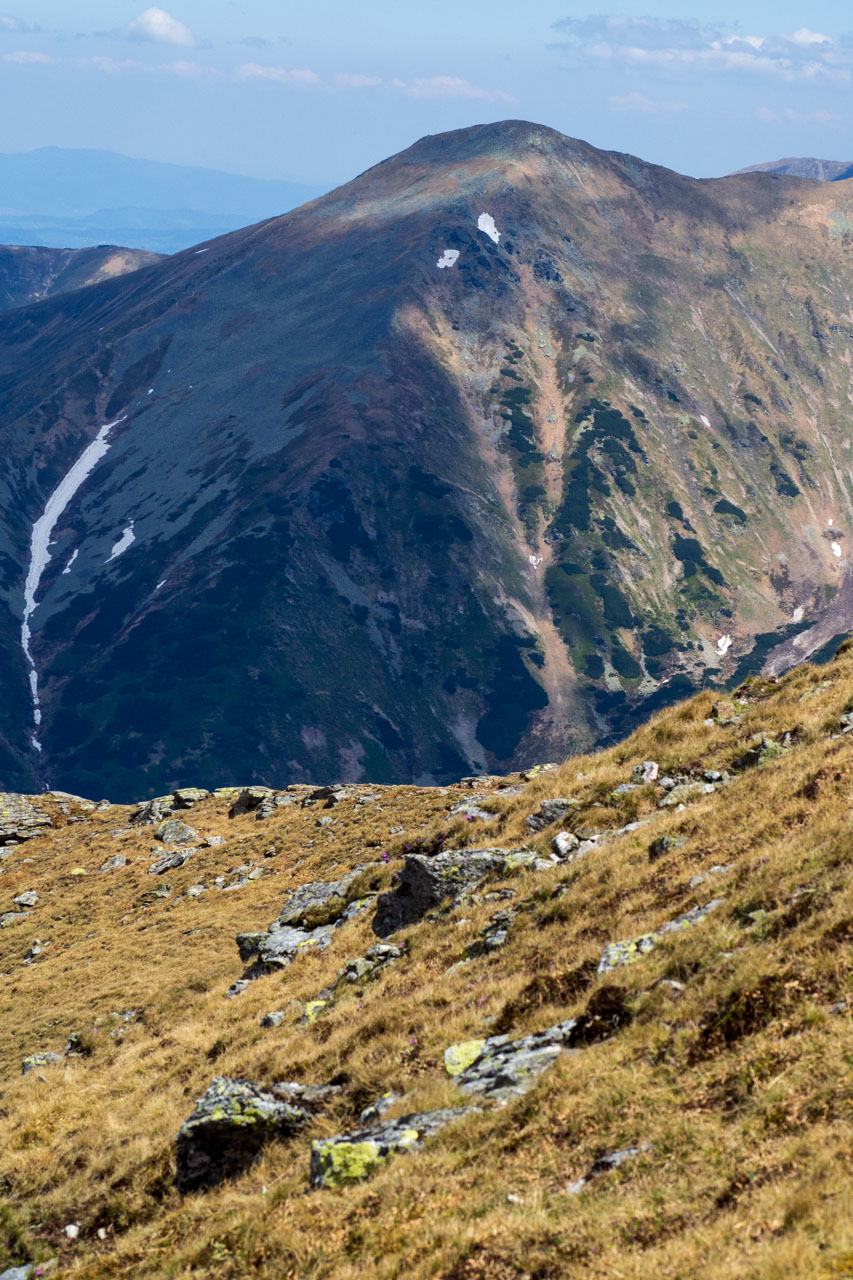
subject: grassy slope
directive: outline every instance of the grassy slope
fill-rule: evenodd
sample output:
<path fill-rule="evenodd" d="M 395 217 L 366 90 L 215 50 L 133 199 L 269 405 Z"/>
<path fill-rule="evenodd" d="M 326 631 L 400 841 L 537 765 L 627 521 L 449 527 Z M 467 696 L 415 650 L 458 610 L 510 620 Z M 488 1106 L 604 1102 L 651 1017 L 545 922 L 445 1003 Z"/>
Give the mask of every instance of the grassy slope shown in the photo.
<path fill-rule="evenodd" d="M 853 648 L 825 668 L 801 667 L 780 680 L 749 684 L 743 718 L 734 726 L 707 725 L 708 693 L 663 713 L 624 743 L 529 782 L 521 796 L 499 799 L 500 828 L 447 823 L 446 809 L 468 789 L 373 788 L 374 802 L 344 801 L 332 810 L 286 808 L 267 821 L 228 820 L 226 799 L 207 800 L 188 817 L 195 827 L 229 840 L 158 880 L 147 875 L 151 828 L 116 836 L 130 813 L 117 806 L 16 849 L 2 867 L 3 906 L 25 888 L 42 894 L 33 918 L 3 931 L 0 1156 L 6 1259 L 58 1257 L 59 1273 L 83 1277 L 437 1277 L 460 1280 L 572 1277 L 788 1277 L 853 1275 L 851 1164 L 851 1026 L 849 1013 L 829 1011 L 849 994 L 853 904 L 849 870 L 852 739 L 837 734 L 840 715 L 853 704 Z M 270 1146 L 253 1170 L 216 1191 L 180 1201 L 173 1187 L 172 1140 L 214 1074 L 317 1082 L 343 1073 L 349 1090 L 315 1125 L 316 1134 L 338 1132 L 387 1087 L 408 1093 L 399 1113 L 450 1103 L 456 1096 L 442 1069 L 442 1050 L 455 1041 L 502 1031 L 524 1035 L 576 1013 L 603 981 L 620 985 L 633 1001 L 635 1021 L 617 1037 L 563 1058 L 522 1101 L 469 1117 L 414 1154 L 397 1158 L 366 1183 L 337 1192 L 308 1190 L 308 1138 Z M 291 887 L 345 870 L 439 827 L 471 845 L 524 843 L 524 818 L 547 795 L 582 799 L 575 829 L 602 830 L 652 812 L 650 823 L 571 864 L 507 880 L 520 911 L 503 951 L 447 972 L 501 903 L 478 901 L 408 929 L 409 955 L 308 1027 L 298 1025 L 304 1003 L 374 941 L 365 915 L 339 931 L 325 955 L 304 955 L 285 973 L 257 980 L 239 999 L 225 1000 L 225 989 L 241 972 L 233 935 L 269 923 Z M 799 729 L 784 755 L 678 812 L 656 812 L 654 787 L 608 799 L 636 762 L 653 757 L 670 773 L 728 767 L 758 730 L 777 735 Z M 718 895 L 726 903 L 698 927 L 669 937 L 641 961 L 598 981 L 593 970 L 606 941 L 635 937 Z M 21 1077 L 22 1054 L 61 1047 L 71 1031 L 85 1031 L 93 1055 Z M 564 1192 L 603 1153 L 643 1142 L 651 1148 L 575 1197 Z M 187 899 L 185 889 L 243 863 L 265 866 L 265 876 L 237 891 Z M 144 1010 L 120 1042 L 94 1021 L 129 1006 Z M 652 864 L 647 846 L 664 833 L 686 841 Z M 38 964 L 20 965 L 35 932 L 50 945 Z M 289 1010 L 283 1026 L 263 1031 L 259 1016 L 274 1007 Z M 128 867 L 100 877 L 97 866 L 122 848 Z M 690 878 L 719 863 L 732 871 L 691 888 Z M 70 1221 L 82 1227 L 76 1244 L 62 1234 Z M 168 899 L 143 899 L 166 880 Z M 544 849 L 548 832 L 528 842 Z"/>

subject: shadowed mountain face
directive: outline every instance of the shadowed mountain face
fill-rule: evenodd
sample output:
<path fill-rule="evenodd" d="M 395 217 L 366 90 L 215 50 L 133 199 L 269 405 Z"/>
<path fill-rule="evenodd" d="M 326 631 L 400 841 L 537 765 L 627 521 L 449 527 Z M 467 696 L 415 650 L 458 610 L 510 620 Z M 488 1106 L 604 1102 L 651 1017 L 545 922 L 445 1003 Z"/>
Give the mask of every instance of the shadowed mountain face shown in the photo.
<path fill-rule="evenodd" d="M 802 158 L 786 158 L 773 162 L 766 162 L 737 171 L 738 174 L 751 173 L 764 173 L 793 176 L 820 181 L 834 182 L 853 177 L 853 161 L 828 161 L 810 157 Z"/>
<path fill-rule="evenodd" d="M 121 799 L 182 782 L 433 779 L 527 763 L 602 741 L 694 687 L 758 668 L 774 647 L 801 632 L 800 658 L 847 607 L 843 582 L 853 521 L 849 392 L 853 365 L 853 199 L 845 186 L 752 175 L 700 182 L 515 121 L 428 138 L 311 205 L 119 279 L 0 318 L 0 371 L 6 391 L 0 535 L 3 786 L 31 790 L 39 783 Z M 29 622 L 42 714 L 36 752 L 27 665 L 20 642 L 33 529 L 62 478 L 108 422 L 107 448 L 56 515 Z"/>
<path fill-rule="evenodd" d="M 0 246 L 0 311 L 25 305 L 119 276 L 158 261 L 159 255 L 145 251 L 105 246 L 87 249 L 52 249 L 40 247 Z"/>

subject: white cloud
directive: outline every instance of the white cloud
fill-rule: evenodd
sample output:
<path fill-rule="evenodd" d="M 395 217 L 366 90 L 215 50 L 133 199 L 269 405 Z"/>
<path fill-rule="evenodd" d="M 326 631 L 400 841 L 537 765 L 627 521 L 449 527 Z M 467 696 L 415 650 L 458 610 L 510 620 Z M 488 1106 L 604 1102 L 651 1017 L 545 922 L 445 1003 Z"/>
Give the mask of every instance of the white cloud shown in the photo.
<path fill-rule="evenodd" d="M 150 7 L 127 25 L 122 34 L 130 38 L 177 46 L 192 47 L 196 42 L 192 33 L 187 26 L 173 17 L 164 10 L 156 7 Z"/>
<path fill-rule="evenodd" d="M 400 83 L 410 97 L 417 99 L 458 99 L 479 100 L 498 99 L 506 101 L 512 101 L 511 95 L 498 91 L 489 91 L 473 85 L 463 78 L 445 75 L 416 78 L 408 84 Z"/>
<path fill-rule="evenodd" d="M 787 108 L 780 112 L 774 111 L 765 106 L 759 106 L 754 113 L 756 118 L 765 123 L 775 123 L 782 120 L 792 123 L 814 124 L 831 128 L 841 124 L 844 118 L 841 114 L 831 112 L 825 109 L 820 109 L 812 111 L 799 111 L 792 108 Z"/>
<path fill-rule="evenodd" d="M 63 60 L 35 51 L 17 51 L 3 55 L 3 60 L 10 63 L 25 65 L 37 64 L 42 65 L 55 64 Z"/>
<path fill-rule="evenodd" d="M 381 77 L 357 74 L 339 74 L 335 76 L 335 82 L 342 88 L 350 88 L 355 89 L 377 87 L 383 83 Z"/>
<path fill-rule="evenodd" d="M 686 103 L 655 101 L 638 92 L 633 92 L 623 96 L 613 96 L 608 99 L 608 103 L 612 110 L 625 113 L 656 114 L 662 114 L 685 111 L 689 109 Z"/>
<path fill-rule="evenodd" d="M 853 44 L 847 39 L 837 40 L 804 26 L 791 34 L 778 33 L 742 35 L 690 20 L 627 17 L 622 15 L 604 14 L 581 19 L 567 18 L 553 25 L 566 38 L 551 46 L 575 63 L 593 61 L 618 67 L 689 74 L 722 72 L 802 82 L 848 84 L 853 80 Z"/>
<path fill-rule="evenodd" d="M 0 14 L 0 31 L 20 33 L 32 33 L 42 30 L 38 25 L 24 22 L 20 19 L 11 15 L 5 14 Z"/>
<path fill-rule="evenodd" d="M 267 66 L 255 63 L 247 63 L 237 68 L 235 75 L 238 80 L 266 80 L 278 83 L 302 86 L 310 86 L 319 84 L 320 80 L 316 73 L 308 69 L 288 69 L 277 66 Z"/>

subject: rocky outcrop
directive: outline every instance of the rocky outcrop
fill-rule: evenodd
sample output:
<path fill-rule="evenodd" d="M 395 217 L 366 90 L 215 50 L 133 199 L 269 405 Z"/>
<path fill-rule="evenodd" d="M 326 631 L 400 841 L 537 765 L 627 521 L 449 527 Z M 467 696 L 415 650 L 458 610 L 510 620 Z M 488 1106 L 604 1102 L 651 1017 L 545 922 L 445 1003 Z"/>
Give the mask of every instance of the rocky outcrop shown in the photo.
<path fill-rule="evenodd" d="M 445 1068 L 462 1091 L 504 1102 L 527 1092 L 541 1074 L 553 1065 L 563 1050 L 572 1046 L 572 1033 L 577 1025 L 577 1019 L 568 1020 L 546 1030 L 514 1041 L 505 1035 L 453 1045 L 445 1053 Z"/>
<path fill-rule="evenodd" d="M 440 1110 L 406 1116 L 352 1132 L 314 1141 L 312 1145 L 310 1175 L 312 1185 L 316 1187 L 335 1188 L 361 1181 L 387 1162 L 392 1155 L 417 1149 L 421 1143 L 447 1125 L 468 1113 L 473 1109 L 464 1107 Z"/>
<path fill-rule="evenodd" d="M 531 850 L 521 849 L 485 848 L 450 851 L 432 856 L 417 854 L 407 856 L 396 887 L 392 891 L 379 895 L 373 929 L 377 936 L 385 937 L 421 919 L 429 911 L 450 899 L 455 901 L 478 886 L 490 875 L 499 875 L 520 867 L 542 868 L 552 865 Z"/>
<path fill-rule="evenodd" d="M 633 963 L 652 950 L 664 936 L 670 933 L 691 927 L 705 919 L 708 915 L 722 905 L 724 899 L 716 899 L 704 905 L 696 907 L 664 925 L 660 930 L 629 940 L 610 943 L 605 946 L 598 967 L 599 976 L 606 974 L 619 966 Z"/>
<path fill-rule="evenodd" d="M 332 1087 L 313 1087 L 287 1083 L 273 1086 L 268 1091 L 249 1081 L 219 1077 L 213 1081 L 179 1131 L 176 1144 L 176 1183 L 182 1193 L 211 1187 L 249 1167 L 257 1158 L 268 1140 L 289 1138 L 310 1122 L 322 1102 L 339 1090 Z"/>
<path fill-rule="evenodd" d="M 12 793 L 0 792 L 0 845 L 14 845 L 41 835 L 53 825 L 48 812 L 34 802 L 33 798 Z"/>

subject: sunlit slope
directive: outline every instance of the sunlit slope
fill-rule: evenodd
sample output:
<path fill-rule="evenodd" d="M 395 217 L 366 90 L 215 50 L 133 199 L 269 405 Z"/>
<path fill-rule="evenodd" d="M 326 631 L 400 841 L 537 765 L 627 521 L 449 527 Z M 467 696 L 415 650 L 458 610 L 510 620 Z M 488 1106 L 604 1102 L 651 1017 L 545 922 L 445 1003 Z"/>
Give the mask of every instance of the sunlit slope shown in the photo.
<path fill-rule="evenodd" d="M 201 246 L 132 276 L 7 317 L 0 324 L 0 372 L 8 389 L 4 428 L 2 676 L 0 779 L 21 790 L 51 785 L 125 800 L 185 783 L 212 785 L 228 773 L 271 785 L 322 778 L 441 781 L 468 771 L 507 769 L 605 741 L 690 690 L 739 678 L 768 660 L 789 666 L 849 627 L 851 301 L 853 202 L 845 183 L 817 184 L 758 174 L 701 182 L 517 121 L 429 137 L 303 209 Z M 41 757 L 32 750 L 27 668 L 18 643 L 32 529 L 62 478 L 103 425 L 120 419 L 107 454 L 62 514 L 31 624 L 43 711 Z M 131 525 L 135 540 L 111 555 Z"/>
<path fill-rule="evenodd" d="M 851 1223 L 850 839 L 853 649 L 822 668 L 801 667 L 778 681 L 752 681 L 715 709 L 709 692 L 661 714 L 624 743 L 531 777 L 483 778 L 442 789 L 399 787 L 249 794 L 228 817 L 239 791 L 182 796 L 171 819 L 194 829 L 160 828 L 161 808 L 90 807 L 60 796 L 31 800 L 55 827 L 8 850 L 1 879 L 5 906 L 24 918 L 3 922 L 3 1113 L 0 1121 L 5 1259 L 17 1263 L 58 1258 L 57 1276 L 103 1277 L 484 1277 L 765 1277 L 844 1276 L 853 1270 Z M 175 1137 L 214 1077 L 338 1087 L 294 1138 L 268 1141 L 256 1163 L 206 1192 L 176 1193 Z M 357 1128 L 363 1109 L 392 1090 L 391 1117 L 478 1104 L 416 1150 L 396 1154 L 364 1180 L 333 1189 L 309 1187 L 310 1143 Z M 477 849 L 536 852 L 442 900 L 382 943 L 398 950 L 380 969 L 357 965 L 376 944 L 377 894 L 419 865 L 471 867 Z M 570 1026 L 564 1050 L 504 1104 L 460 1090 L 467 1076 L 447 1074 L 480 1052 L 470 1042 Z M 314 907 L 310 928 L 332 920 L 327 950 L 303 946 L 288 966 L 259 974 L 238 957 L 236 934 L 246 956 L 286 905 L 334 880 L 354 911 Z M 57 1056 L 21 1076 L 22 1059 L 39 1052 Z M 161 870 L 179 834 L 190 855 Z M 632 784 L 647 761 L 658 766 L 657 778 Z M 225 994 L 247 971 L 250 981 L 231 999 Z M 564 860 L 548 864 L 558 831 Z"/>

